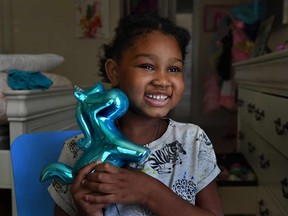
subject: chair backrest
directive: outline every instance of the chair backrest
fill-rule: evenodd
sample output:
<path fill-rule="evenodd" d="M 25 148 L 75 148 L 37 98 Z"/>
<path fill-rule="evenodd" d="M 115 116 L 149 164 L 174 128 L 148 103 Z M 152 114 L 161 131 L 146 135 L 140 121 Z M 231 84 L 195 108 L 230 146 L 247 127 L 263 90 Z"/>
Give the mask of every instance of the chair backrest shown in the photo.
<path fill-rule="evenodd" d="M 81 131 L 68 131 L 44 132 L 24 134 L 17 137 L 13 142 L 11 146 L 11 155 L 12 169 L 16 202 L 18 216 L 38 216 L 53 215 L 54 209 L 54 202 L 50 196 L 47 188 L 51 182 L 49 180 L 43 183 L 39 181 L 40 173 L 45 166 L 53 162 L 57 162 L 60 152 L 63 147 L 64 141 L 72 137 L 81 133 Z"/>

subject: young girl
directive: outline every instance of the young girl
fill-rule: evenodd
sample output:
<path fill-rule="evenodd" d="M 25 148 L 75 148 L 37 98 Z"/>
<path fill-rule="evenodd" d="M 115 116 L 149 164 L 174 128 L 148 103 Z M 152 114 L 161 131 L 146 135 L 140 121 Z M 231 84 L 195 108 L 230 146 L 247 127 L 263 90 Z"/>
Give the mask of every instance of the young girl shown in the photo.
<path fill-rule="evenodd" d="M 183 75 L 182 71 L 186 52 L 185 50 L 190 38 L 188 31 L 175 25 L 167 19 L 155 16 L 137 15 L 121 18 L 114 39 L 109 45 L 104 45 L 104 52 L 100 62 L 100 68 L 101 74 L 105 81 L 109 81 L 113 87 L 119 88 L 127 94 L 129 101 L 129 108 L 127 112 L 117 123 L 118 127 L 127 138 L 133 142 L 150 148 L 151 153 L 144 163 L 141 168 L 133 167 L 118 168 L 108 163 L 99 162 L 90 164 L 82 168 L 77 175 L 72 185 L 64 185 L 56 181 L 48 188 L 56 204 L 55 215 L 92 215 L 96 216 L 107 215 L 120 215 L 124 216 L 145 215 L 173 216 L 188 215 L 223 215 L 220 201 L 215 180 L 220 171 L 217 165 L 213 147 L 207 136 L 202 129 L 193 124 L 176 122 L 166 117 L 170 110 L 174 108 L 181 99 L 184 89 Z M 75 144 L 81 135 L 66 142 L 59 160 L 71 166 L 81 157 L 81 150 L 75 148 Z"/>

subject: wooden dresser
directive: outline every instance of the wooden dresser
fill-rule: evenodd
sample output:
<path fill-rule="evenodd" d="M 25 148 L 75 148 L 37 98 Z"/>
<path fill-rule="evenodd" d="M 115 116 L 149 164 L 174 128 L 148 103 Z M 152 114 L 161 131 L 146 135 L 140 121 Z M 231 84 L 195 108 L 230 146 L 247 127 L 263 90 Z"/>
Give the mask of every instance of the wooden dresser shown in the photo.
<path fill-rule="evenodd" d="M 236 81 L 238 85 L 238 147 L 254 170 L 258 178 L 257 198 L 255 215 L 266 216 L 270 215 L 273 216 L 288 215 L 288 50 L 284 50 L 279 52 L 275 52 L 235 64 L 234 63 Z"/>

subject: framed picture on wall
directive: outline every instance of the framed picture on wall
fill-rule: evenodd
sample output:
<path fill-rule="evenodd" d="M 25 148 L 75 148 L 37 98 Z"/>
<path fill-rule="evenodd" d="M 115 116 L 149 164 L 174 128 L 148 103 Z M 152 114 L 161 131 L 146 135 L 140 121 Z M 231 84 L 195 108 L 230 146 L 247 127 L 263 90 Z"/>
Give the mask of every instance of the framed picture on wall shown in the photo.
<path fill-rule="evenodd" d="M 288 24 L 288 0 L 284 0 L 283 15 L 283 24 L 286 24 L 284 25 Z"/>
<path fill-rule="evenodd" d="M 272 28 L 274 20 L 274 16 L 270 16 L 270 17 L 262 21 L 259 28 L 256 40 L 254 45 L 254 49 L 251 57 L 255 57 L 260 56 L 266 53 L 270 52 L 270 51 L 267 44 Z"/>
<path fill-rule="evenodd" d="M 283 26 L 288 24 L 288 0 L 278 0 L 274 1 L 270 0 L 261 0 L 263 4 L 264 14 L 264 19 L 266 19 L 270 17 L 270 16 L 274 16 L 274 22 L 273 20 L 272 30 L 276 30 L 283 27 Z"/>
<path fill-rule="evenodd" d="M 76 37 L 81 38 L 87 39 L 92 38 L 107 38 L 109 35 L 109 1 L 105 0 L 75 0 L 76 16 Z"/>

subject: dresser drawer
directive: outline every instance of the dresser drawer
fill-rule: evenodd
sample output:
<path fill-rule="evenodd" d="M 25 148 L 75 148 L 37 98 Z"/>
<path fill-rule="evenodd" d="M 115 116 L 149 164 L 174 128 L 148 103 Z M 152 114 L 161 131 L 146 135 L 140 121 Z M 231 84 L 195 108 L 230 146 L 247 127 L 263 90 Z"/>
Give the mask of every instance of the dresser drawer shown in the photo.
<path fill-rule="evenodd" d="M 267 94 L 246 89 L 240 88 L 239 91 L 239 118 L 240 118 L 248 122 L 254 130 L 270 143 L 283 154 L 288 157 L 288 98 L 281 97 Z"/>
<path fill-rule="evenodd" d="M 258 190 L 258 204 L 257 215 L 262 216 L 269 216 L 267 215 L 276 216 L 285 216 L 288 214 L 278 205 L 277 201 L 275 201 L 269 192 L 265 188 L 261 187 L 259 187 Z"/>
<path fill-rule="evenodd" d="M 280 153 L 270 146 L 266 141 L 259 137 L 256 140 L 259 154 L 258 159 L 258 165 L 259 167 L 257 171 L 258 179 L 259 184 L 267 188 L 274 194 L 277 199 L 279 204 L 288 212 L 288 171 L 287 166 L 288 168 L 288 162 L 287 158 L 283 157 Z"/>
<path fill-rule="evenodd" d="M 238 134 L 239 134 L 238 137 L 240 146 L 240 150 L 243 154 L 245 158 L 248 162 L 253 170 L 257 173 L 258 169 L 259 152 L 257 144 L 258 144 L 256 140 L 255 142 L 255 136 L 257 136 L 253 130 L 251 128 L 247 122 L 244 121 L 246 120 L 242 120 L 241 123 L 241 129 L 239 129 Z"/>
<path fill-rule="evenodd" d="M 256 93 L 253 91 L 241 88 L 239 88 L 238 97 L 238 118 L 240 118 L 250 124 L 252 124 L 254 118 L 255 102 L 257 95 L 253 94 Z"/>

